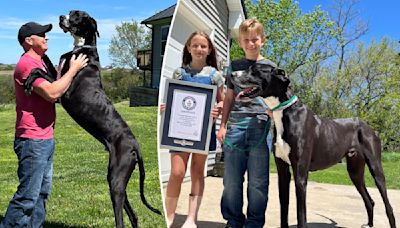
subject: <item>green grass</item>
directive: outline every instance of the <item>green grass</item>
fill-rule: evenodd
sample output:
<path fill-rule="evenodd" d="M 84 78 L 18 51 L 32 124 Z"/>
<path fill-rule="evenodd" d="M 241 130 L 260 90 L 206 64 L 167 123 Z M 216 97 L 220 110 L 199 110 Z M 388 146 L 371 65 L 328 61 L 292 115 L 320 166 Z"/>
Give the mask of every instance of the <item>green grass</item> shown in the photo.
<path fill-rule="evenodd" d="M 114 227 L 114 217 L 106 178 L 108 161 L 108 152 L 105 151 L 104 146 L 97 141 L 76 124 L 66 113 L 61 106 L 57 104 L 57 121 L 55 131 L 56 147 L 55 154 L 53 188 L 51 196 L 47 206 L 47 215 L 45 227 Z M 156 107 L 145 107 L 129 108 L 126 102 L 116 104 L 116 108 L 127 122 L 140 143 L 146 170 L 145 193 L 148 202 L 155 207 L 162 210 L 162 203 L 158 172 L 157 146 L 156 139 L 157 111 Z M 9 202 L 15 192 L 18 182 L 16 173 L 17 161 L 12 146 L 14 137 L 15 111 L 15 105 L 2 105 L 0 111 L 0 219 L 5 212 Z M 127 189 L 129 199 L 139 219 L 139 227 L 166 227 L 164 217 L 153 213 L 141 203 L 139 192 L 139 183 L 138 168 L 136 167 Z M 125 226 L 130 227 L 128 217 L 124 215 Z"/>
<path fill-rule="evenodd" d="M 347 172 L 346 166 L 346 162 L 342 162 L 344 163 L 339 163 L 327 169 L 319 171 L 311 172 L 309 174 L 309 181 L 313 181 L 322 183 L 326 183 L 346 185 L 353 185 Z M 386 182 L 386 187 L 389 189 L 400 189 L 400 177 L 399 173 L 400 163 L 400 153 L 386 152 L 382 154 L 382 164 L 384 171 Z M 365 172 L 365 181 L 367 187 L 372 187 L 376 188 L 375 183 L 366 165 Z M 276 168 L 274 159 L 271 154 L 270 163 L 270 168 L 271 172 L 276 173 Z"/>

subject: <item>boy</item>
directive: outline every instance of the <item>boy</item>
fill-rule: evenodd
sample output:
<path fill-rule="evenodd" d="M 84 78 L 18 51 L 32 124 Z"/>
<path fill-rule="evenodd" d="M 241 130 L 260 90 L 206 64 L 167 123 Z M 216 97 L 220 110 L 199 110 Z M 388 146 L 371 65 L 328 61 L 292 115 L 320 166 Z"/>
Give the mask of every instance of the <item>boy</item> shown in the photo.
<path fill-rule="evenodd" d="M 267 144 L 267 137 L 269 126 L 268 116 L 266 115 L 267 107 L 261 98 L 259 97 L 247 102 L 237 101 L 234 100 L 240 89 L 232 83 L 232 78 L 241 76 L 240 72 L 247 69 L 252 65 L 257 62 L 271 65 L 276 68 L 276 64 L 266 59 L 260 54 L 262 46 L 265 40 L 263 26 L 257 19 L 253 18 L 242 22 L 239 28 L 239 41 L 240 47 L 245 51 L 245 59 L 236 60 L 231 63 L 232 72 L 227 76 L 227 90 L 224 102 L 221 126 L 217 136 L 218 140 L 223 144 L 225 170 L 223 179 L 224 189 L 221 204 L 221 211 L 223 216 L 227 221 L 226 227 L 263 227 L 265 220 L 265 214 L 268 198 L 269 174 L 269 152 Z M 247 216 L 242 213 L 243 203 L 243 189 L 244 175 L 247 170 L 248 180 L 247 195 L 248 199 Z M 227 130 L 226 124 L 229 116 L 229 125 Z"/>

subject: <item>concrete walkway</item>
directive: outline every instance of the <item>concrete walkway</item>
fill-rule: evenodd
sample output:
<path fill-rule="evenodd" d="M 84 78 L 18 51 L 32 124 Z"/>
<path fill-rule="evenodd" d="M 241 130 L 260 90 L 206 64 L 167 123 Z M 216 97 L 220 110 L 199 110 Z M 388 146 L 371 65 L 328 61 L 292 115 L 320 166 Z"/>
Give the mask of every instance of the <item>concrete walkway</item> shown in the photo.
<path fill-rule="evenodd" d="M 354 186 L 347 186 L 327 184 L 322 184 L 309 181 L 307 191 L 307 211 L 308 227 L 313 228 L 334 228 L 338 227 L 355 228 L 367 223 L 367 214 L 361 197 L 356 190 Z M 202 204 L 200 208 L 198 228 L 222 228 L 226 224 L 220 212 L 220 199 L 223 191 L 222 178 L 214 177 L 205 177 L 205 191 Z M 263 227 L 280 227 L 280 214 L 277 181 L 277 174 L 271 174 L 270 180 L 269 201 L 266 216 L 266 225 Z M 375 203 L 374 214 L 374 227 L 379 228 L 385 228 L 389 227 L 382 199 L 377 188 L 367 188 Z M 183 184 L 180 198 L 177 210 L 177 215 L 173 227 L 181 227 L 185 219 L 188 205 L 188 196 L 190 192 L 190 180 Z M 388 196 L 394 211 L 397 227 L 400 227 L 400 190 L 388 190 Z M 296 202 L 294 190 L 294 184 L 292 180 L 290 197 L 289 220 L 289 224 L 292 228 L 296 227 Z"/>

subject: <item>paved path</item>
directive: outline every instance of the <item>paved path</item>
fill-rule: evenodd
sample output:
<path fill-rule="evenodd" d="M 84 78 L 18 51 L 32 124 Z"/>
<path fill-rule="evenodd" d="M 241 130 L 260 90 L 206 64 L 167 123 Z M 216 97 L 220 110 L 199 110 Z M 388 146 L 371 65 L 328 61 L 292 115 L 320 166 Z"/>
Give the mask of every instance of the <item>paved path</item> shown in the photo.
<path fill-rule="evenodd" d="M 309 182 L 307 195 L 308 225 L 311 228 L 334 228 L 338 227 L 353 228 L 361 227 L 361 225 L 367 223 L 367 215 L 361 197 L 353 186 L 347 186 L 327 184 L 322 184 L 313 182 Z M 198 227 L 201 228 L 220 228 L 224 227 L 225 221 L 221 216 L 219 204 L 223 189 L 222 184 L 222 178 L 212 177 L 205 178 L 206 186 L 202 204 L 200 209 Z M 271 174 L 270 181 L 270 186 L 269 201 L 266 216 L 266 225 L 263 227 L 279 227 L 279 220 L 280 216 L 279 207 L 277 181 L 277 174 Z M 380 194 L 376 188 L 367 188 L 376 204 L 374 211 L 374 227 L 379 228 L 384 228 L 389 227 L 383 203 Z M 187 199 L 190 192 L 190 180 L 183 184 L 181 196 L 177 210 L 177 216 L 173 227 L 181 227 L 185 219 L 188 203 Z M 396 219 L 397 227 L 400 227 L 400 190 L 388 190 L 389 199 L 393 208 Z M 296 227 L 296 215 L 294 185 L 292 180 L 291 186 L 289 216 L 289 224 L 292 228 Z"/>

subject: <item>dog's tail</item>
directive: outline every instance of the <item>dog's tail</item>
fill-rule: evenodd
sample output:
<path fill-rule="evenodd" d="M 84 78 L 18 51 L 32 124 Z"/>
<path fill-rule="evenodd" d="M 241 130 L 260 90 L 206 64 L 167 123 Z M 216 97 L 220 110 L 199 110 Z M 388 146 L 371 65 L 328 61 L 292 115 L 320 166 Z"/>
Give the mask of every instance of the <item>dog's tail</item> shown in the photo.
<path fill-rule="evenodd" d="M 137 154 L 139 170 L 140 180 L 140 196 L 143 203 L 146 207 L 155 213 L 161 215 L 161 212 L 157 209 L 151 206 L 147 201 L 144 194 L 144 188 L 145 172 L 143 160 L 140 153 L 138 152 Z"/>

